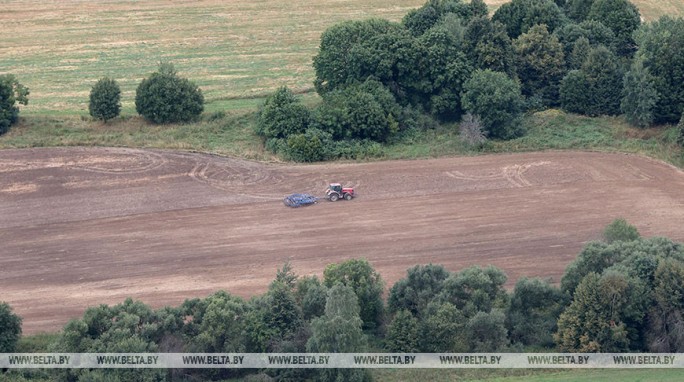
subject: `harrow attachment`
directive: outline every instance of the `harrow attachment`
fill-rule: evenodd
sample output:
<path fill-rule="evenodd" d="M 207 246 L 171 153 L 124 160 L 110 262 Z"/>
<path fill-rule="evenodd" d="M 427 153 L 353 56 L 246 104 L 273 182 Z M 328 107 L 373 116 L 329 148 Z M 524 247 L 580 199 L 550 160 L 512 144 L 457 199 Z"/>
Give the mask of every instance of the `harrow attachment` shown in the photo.
<path fill-rule="evenodd" d="M 318 201 L 318 198 L 312 195 L 308 194 L 295 193 L 288 196 L 283 199 L 284 204 L 289 207 L 295 208 L 309 205 L 314 204 Z"/>

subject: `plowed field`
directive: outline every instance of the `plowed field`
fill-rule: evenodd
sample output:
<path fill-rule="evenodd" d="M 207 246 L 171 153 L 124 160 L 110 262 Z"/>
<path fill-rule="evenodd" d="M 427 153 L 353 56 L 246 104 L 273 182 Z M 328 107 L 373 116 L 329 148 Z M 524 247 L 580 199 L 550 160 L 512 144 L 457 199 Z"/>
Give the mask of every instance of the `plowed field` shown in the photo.
<path fill-rule="evenodd" d="M 390 285 L 405 275 L 406 269 L 416 264 L 439 263 L 454 271 L 473 265 L 497 265 L 508 274 L 511 287 L 520 276 L 543 276 L 558 283 L 564 269 L 587 241 L 598 239 L 605 224 L 622 215 L 645 236 L 661 235 L 684 242 L 684 173 L 668 165 L 635 155 L 575 152 L 557 152 L 352 164 L 296 165 L 264 164 L 200 154 L 148 150 L 103 148 L 0 150 L 0 300 L 7 301 L 24 320 L 25 334 L 58 329 L 70 319 L 80 316 L 86 307 L 102 303 L 115 304 L 130 296 L 155 306 L 180 303 L 186 298 L 203 297 L 221 288 L 245 297 L 263 292 L 285 260 L 290 260 L 297 274 L 321 274 L 327 264 L 355 257 L 366 257 Z M 293 192 L 307 192 L 322 196 L 328 182 L 337 182 L 356 187 L 359 196 L 351 201 L 326 202 L 295 210 L 283 206 L 282 197 Z"/>

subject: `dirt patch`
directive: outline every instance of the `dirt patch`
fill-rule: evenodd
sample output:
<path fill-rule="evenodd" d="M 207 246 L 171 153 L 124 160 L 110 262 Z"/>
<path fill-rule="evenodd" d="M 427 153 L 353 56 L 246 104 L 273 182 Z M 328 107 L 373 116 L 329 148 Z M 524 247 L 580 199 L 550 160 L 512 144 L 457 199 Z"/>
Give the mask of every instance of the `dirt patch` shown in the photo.
<path fill-rule="evenodd" d="M 24 333 L 59 329 L 70 319 L 80 316 L 86 307 L 102 303 L 115 304 L 130 296 L 155 306 L 181 303 L 185 298 L 202 297 L 221 288 L 245 297 L 263 292 L 283 262 L 290 260 L 298 274 L 321 274 L 327 264 L 355 257 L 366 257 L 380 273 L 389 286 L 405 275 L 406 269 L 417 264 L 440 263 L 454 272 L 471 265 L 497 265 L 509 275 L 509 288 L 520 276 L 539 276 L 559 281 L 564 269 L 587 241 L 597 239 L 603 227 L 616 217 L 623 216 L 646 236 L 661 235 L 684 241 L 681 223 L 684 219 L 684 174 L 671 166 L 642 157 L 619 154 L 560 152 L 352 164 L 292 165 L 271 165 L 205 155 L 166 151 L 94 148 L 0 150 L 0 289 L 3 297 L 24 319 Z M 289 209 L 282 204 L 283 196 L 297 191 L 321 195 L 329 181 L 356 187 L 359 197 L 349 202 L 323 202 L 307 208 Z"/>

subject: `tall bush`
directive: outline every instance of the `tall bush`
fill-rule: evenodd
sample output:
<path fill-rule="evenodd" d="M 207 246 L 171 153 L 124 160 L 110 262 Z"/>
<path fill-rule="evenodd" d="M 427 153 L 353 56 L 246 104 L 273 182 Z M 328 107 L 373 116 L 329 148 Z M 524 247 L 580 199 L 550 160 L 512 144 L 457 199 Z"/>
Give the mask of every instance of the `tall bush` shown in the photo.
<path fill-rule="evenodd" d="M 141 82 L 137 88 L 135 102 L 137 112 L 151 122 L 159 124 L 180 123 L 195 121 L 202 113 L 204 106 L 204 98 L 200 89 L 192 82 L 187 79 L 179 77 L 172 64 L 168 63 L 162 63 L 157 71 Z"/>

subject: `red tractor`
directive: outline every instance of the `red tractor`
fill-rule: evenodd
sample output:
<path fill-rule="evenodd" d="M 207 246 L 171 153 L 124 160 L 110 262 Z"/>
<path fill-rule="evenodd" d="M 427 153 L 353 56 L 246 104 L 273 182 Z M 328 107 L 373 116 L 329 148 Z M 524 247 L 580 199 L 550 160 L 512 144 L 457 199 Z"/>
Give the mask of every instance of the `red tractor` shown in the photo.
<path fill-rule="evenodd" d="M 337 183 L 331 183 L 326 191 L 326 198 L 330 201 L 334 202 L 342 198 L 346 200 L 351 200 L 354 196 L 354 189 L 349 187 L 345 187 L 343 188 L 341 184 Z"/>

